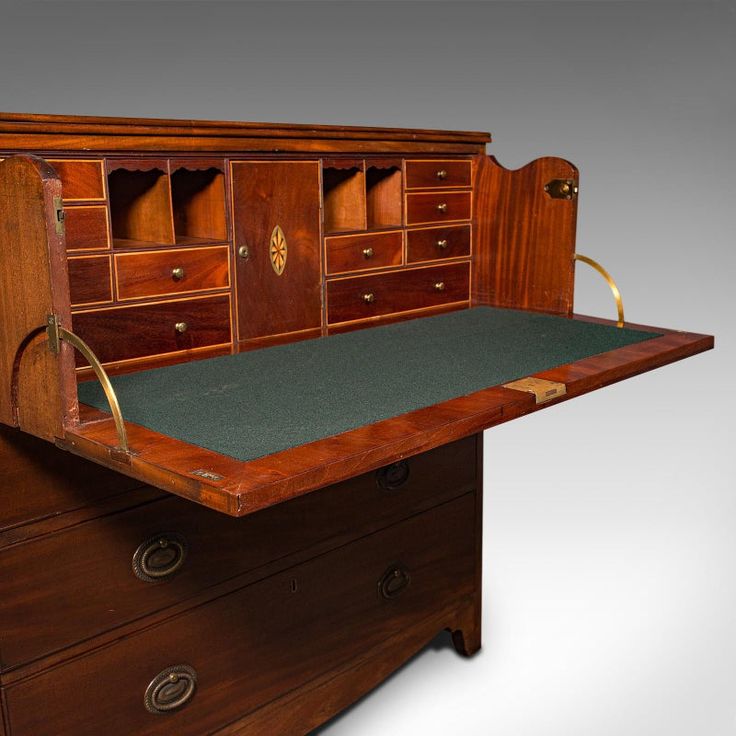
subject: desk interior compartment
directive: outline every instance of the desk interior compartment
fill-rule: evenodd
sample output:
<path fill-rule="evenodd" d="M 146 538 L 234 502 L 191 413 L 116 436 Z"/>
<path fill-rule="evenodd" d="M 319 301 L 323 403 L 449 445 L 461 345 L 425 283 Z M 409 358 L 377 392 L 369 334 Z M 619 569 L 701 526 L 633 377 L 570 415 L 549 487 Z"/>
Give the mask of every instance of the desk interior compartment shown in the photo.
<path fill-rule="evenodd" d="M 402 173 L 400 160 L 373 161 L 369 160 L 366 163 L 366 190 L 367 224 L 368 229 L 398 226 L 402 224 Z"/>
<path fill-rule="evenodd" d="M 46 160 L 53 166 L 62 183 L 62 195 L 65 203 L 81 201 L 105 201 L 103 160 L 99 159 L 57 159 L 51 158 Z"/>
<path fill-rule="evenodd" d="M 366 200 L 365 169 L 363 160 L 345 160 L 323 161 L 322 177 L 324 217 L 324 228 L 327 233 L 361 230 L 366 230 Z"/>
<path fill-rule="evenodd" d="M 171 161 L 171 187 L 175 236 L 177 244 L 226 241 L 228 237 L 226 218 L 226 206 L 224 161 L 182 162 Z"/>
<path fill-rule="evenodd" d="M 115 247 L 149 247 L 153 244 L 166 245 L 175 245 L 168 163 L 165 159 L 153 161 L 142 160 L 127 162 L 108 162 L 108 180 L 113 238 Z"/>

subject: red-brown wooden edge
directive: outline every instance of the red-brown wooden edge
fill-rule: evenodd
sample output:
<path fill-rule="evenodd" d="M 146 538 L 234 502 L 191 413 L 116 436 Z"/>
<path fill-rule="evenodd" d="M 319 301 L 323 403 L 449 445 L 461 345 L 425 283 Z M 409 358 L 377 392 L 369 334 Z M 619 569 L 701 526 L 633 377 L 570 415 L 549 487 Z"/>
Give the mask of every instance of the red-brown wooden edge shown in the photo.
<path fill-rule="evenodd" d="M 171 438 L 133 424 L 127 425 L 132 451 L 130 466 L 117 462 L 111 452 L 117 443 L 113 422 L 105 415 L 90 409 L 85 410 L 81 426 L 69 430 L 59 446 L 158 487 L 235 516 L 241 516 L 413 455 L 621 380 L 712 348 L 712 336 L 642 327 L 664 335 L 542 372 L 536 376 L 564 382 L 567 386 L 566 396 L 537 407 L 531 394 L 496 386 L 393 418 L 247 462 L 243 462 Z M 222 481 L 207 481 L 191 473 L 202 469 L 223 476 Z"/>

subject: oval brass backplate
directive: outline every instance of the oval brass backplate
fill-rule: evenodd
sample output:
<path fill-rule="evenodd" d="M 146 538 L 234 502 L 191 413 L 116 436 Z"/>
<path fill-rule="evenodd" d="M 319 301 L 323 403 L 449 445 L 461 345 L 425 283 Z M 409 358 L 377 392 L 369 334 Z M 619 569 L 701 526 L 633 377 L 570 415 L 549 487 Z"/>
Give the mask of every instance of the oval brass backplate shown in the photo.
<path fill-rule="evenodd" d="M 188 549 L 186 539 L 180 534 L 173 532 L 165 532 L 154 536 L 144 541 L 136 550 L 133 556 L 132 563 L 133 573 L 142 581 L 152 583 L 164 581 L 172 576 L 181 569 L 185 561 Z"/>
<path fill-rule="evenodd" d="M 165 669 L 156 676 L 147 687 L 144 697 L 145 709 L 154 714 L 165 714 L 181 708 L 187 704 L 195 695 L 197 684 L 197 673 L 193 668 L 187 665 L 175 665 Z"/>
<path fill-rule="evenodd" d="M 384 574 L 380 579 L 378 585 L 379 593 L 382 598 L 386 600 L 393 600 L 406 591 L 411 582 L 411 577 L 407 568 L 402 563 L 394 563 Z"/>
<path fill-rule="evenodd" d="M 378 486 L 383 489 L 391 491 L 400 488 L 408 481 L 410 473 L 409 461 L 401 460 L 397 462 L 379 469 L 376 473 L 376 478 Z"/>
<path fill-rule="evenodd" d="M 279 225 L 276 225 L 272 232 L 269 247 L 269 253 L 270 259 L 274 272 L 279 276 L 283 274 L 285 268 L 288 252 L 288 245 L 284 234 Z"/>

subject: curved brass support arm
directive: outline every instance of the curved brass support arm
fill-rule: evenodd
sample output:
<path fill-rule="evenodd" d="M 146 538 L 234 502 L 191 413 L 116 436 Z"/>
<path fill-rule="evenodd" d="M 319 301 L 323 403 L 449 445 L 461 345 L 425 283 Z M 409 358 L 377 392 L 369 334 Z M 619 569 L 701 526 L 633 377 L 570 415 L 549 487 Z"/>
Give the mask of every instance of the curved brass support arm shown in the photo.
<path fill-rule="evenodd" d="M 624 309 L 621 294 L 614 280 L 608 272 L 596 261 L 586 256 L 575 253 L 573 258 L 577 261 L 580 261 L 587 264 L 601 274 L 608 284 L 610 288 L 617 306 L 618 319 L 617 326 L 624 327 Z"/>
<path fill-rule="evenodd" d="M 126 453 L 129 453 L 129 447 L 126 428 L 118 400 L 116 394 L 109 378 L 101 363 L 90 347 L 78 336 L 72 332 L 60 326 L 55 316 L 51 315 L 46 328 L 49 340 L 51 351 L 55 353 L 59 352 L 59 341 L 63 339 L 79 351 L 87 360 L 94 371 L 102 387 L 111 410 L 118 438 L 118 448 Z"/>

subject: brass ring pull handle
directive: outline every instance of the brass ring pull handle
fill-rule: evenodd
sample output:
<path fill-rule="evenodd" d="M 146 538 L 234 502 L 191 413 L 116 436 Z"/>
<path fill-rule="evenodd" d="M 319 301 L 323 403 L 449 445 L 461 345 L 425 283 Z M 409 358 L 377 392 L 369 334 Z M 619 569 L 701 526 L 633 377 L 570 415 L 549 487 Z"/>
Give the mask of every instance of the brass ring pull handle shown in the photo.
<path fill-rule="evenodd" d="M 56 315 L 49 315 L 46 329 L 49 340 L 49 346 L 52 353 L 58 354 L 60 350 L 60 340 L 64 340 L 69 343 L 81 353 L 89 363 L 102 387 L 111 410 L 118 438 L 118 449 L 126 453 L 130 452 L 128 443 L 127 432 L 118 400 L 109 378 L 100 361 L 88 345 L 80 338 L 72 332 L 60 326 Z"/>
<path fill-rule="evenodd" d="M 442 213 L 446 213 L 448 208 L 448 207 L 447 203 L 439 203 L 436 208 L 438 212 Z"/>
<path fill-rule="evenodd" d="M 376 478 L 378 486 L 384 490 L 394 491 L 404 485 L 408 480 L 410 475 L 410 468 L 409 463 L 405 460 L 401 460 L 392 464 L 379 469 L 376 473 Z"/>
<path fill-rule="evenodd" d="M 575 253 L 574 260 L 585 263 L 601 274 L 608 284 L 615 300 L 617 309 L 618 316 L 617 327 L 624 327 L 624 309 L 621 294 L 614 280 L 608 272 L 596 261 L 586 256 Z"/>
<path fill-rule="evenodd" d="M 178 281 L 183 279 L 185 275 L 185 271 L 183 267 L 174 267 L 171 272 L 172 278 Z"/>
<path fill-rule="evenodd" d="M 442 180 L 446 179 L 447 175 L 447 171 L 443 169 L 441 169 L 437 171 L 436 175 L 438 179 Z"/>
<path fill-rule="evenodd" d="M 146 583 L 156 583 L 169 579 L 182 568 L 187 556 L 188 546 L 186 540 L 182 535 L 177 533 L 168 532 L 159 534 L 144 541 L 135 551 L 132 560 L 132 569 L 137 578 Z"/>
<path fill-rule="evenodd" d="M 371 292 L 367 293 L 364 293 L 362 296 L 364 303 L 369 304 L 373 303 L 375 300 L 375 295 Z"/>
<path fill-rule="evenodd" d="M 411 577 L 407 568 L 402 563 L 396 563 L 389 568 L 380 579 L 378 584 L 379 594 L 384 600 L 394 600 L 407 590 L 411 582 Z"/>
<path fill-rule="evenodd" d="M 436 244 L 438 248 L 442 250 L 446 249 L 448 246 L 448 240 L 446 239 L 439 239 Z"/>
<path fill-rule="evenodd" d="M 183 321 L 175 323 L 175 331 L 180 334 L 184 333 L 188 330 L 189 326 L 187 322 Z"/>
<path fill-rule="evenodd" d="M 365 258 L 368 259 L 372 258 L 374 254 L 374 250 L 371 246 L 367 248 L 363 249 L 362 253 Z"/>
<path fill-rule="evenodd" d="M 246 260 L 250 257 L 250 253 L 249 249 L 247 245 L 243 245 L 239 247 L 237 252 L 239 257 Z"/>
<path fill-rule="evenodd" d="M 164 714 L 180 709 L 193 699 L 197 687 L 197 675 L 195 670 L 187 665 L 176 665 L 165 669 L 156 676 L 147 687 L 144 697 L 144 705 L 147 711 L 153 714 Z"/>

